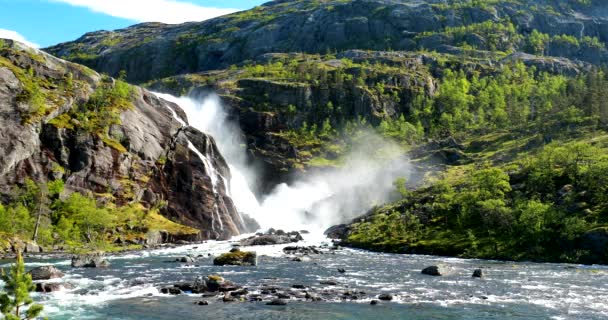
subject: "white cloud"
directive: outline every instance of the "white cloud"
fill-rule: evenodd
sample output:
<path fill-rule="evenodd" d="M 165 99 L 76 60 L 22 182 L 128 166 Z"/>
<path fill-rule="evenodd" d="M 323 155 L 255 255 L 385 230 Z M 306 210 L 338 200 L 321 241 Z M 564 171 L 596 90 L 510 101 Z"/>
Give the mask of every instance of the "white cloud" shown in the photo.
<path fill-rule="evenodd" d="M 238 11 L 235 9 L 225 9 L 206 7 L 202 7 L 191 3 L 169 0 L 52 0 L 50 1 L 66 3 L 75 6 L 86 7 L 93 11 L 110 15 L 116 17 L 134 20 L 140 22 L 160 22 L 173 24 L 194 21 L 201 21 Z"/>
<path fill-rule="evenodd" d="M 41 47 L 38 44 L 28 41 L 25 37 L 18 33 L 12 30 L 0 29 L 0 38 L 9 39 L 15 40 L 25 44 L 31 47 L 37 48 Z"/>

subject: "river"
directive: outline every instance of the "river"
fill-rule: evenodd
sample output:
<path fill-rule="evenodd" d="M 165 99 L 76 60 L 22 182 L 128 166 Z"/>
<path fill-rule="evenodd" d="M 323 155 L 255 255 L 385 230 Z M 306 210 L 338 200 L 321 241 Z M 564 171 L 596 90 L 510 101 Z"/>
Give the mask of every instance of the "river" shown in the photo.
<path fill-rule="evenodd" d="M 608 294 L 608 267 L 558 264 L 523 263 L 459 259 L 429 256 L 384 254 L 350 249 L 326 250 L 325 254 L 313 255 L 310 261 L 294 262 L 281 252 L 282 246 L 248 247 L 242 249 L 257 251 L 259 255 L 257 267 L 213 266 L 212 256 L 228 251 L 233 244 L 229 241 L 211 241 L 206 243 L 108 257 L 113 266 L 106 269 L 77 269 L 69 267 L 69 260 L 27 260 L 27 267 L 52 264 L 64 271 L 66 276 L 59 281 L 71 284 L 73 288 L 51 293 L 34 295 L 45 307 L 44 315 L 52 319 L 309 319 L 569 319 L 608 319 L 608 305 L 604 299 Z M 332 301 L 314 302 L 291 302 L 286 306 L 269 306 L 262 302 L 238 302 L 226 303 L 217 298 L 206 298 L 210 305 L 200 306 L 193 303 L 202 299 L 199 295 L 187 294 L 175 296 L 161 294 L 158 289 L 164 285 L 193 279 L 210 274 L 218 274 L 251 290 L 264 283 L 290 288 L 295 283 L 321 290 L 329 288 L 319 283 L 324 280 L 333 280 L 339 284 L 329 287 L 338 291 L 366 292 L 366 299 L 344 302 L 338 298 Z M 442 262 L 453 267 L 453 273 L 442 277 L 424 276 L 420 272 L 424 267 Z M 186 254 L 203 256 L 193 265 L 168 262 Z M 382 293 L 391 293 L 396 299 L 373 306 L 369 301 Z M 308 237 L 307 241 L 298 245 L 321 245 L 327 241 L 320 237 Z M 482 279 L 471 278 L 471 274 L 475 268 L 483 268 L 485 275 Z M 345 273 L 338 273 L 337 268 L 347 269 Z"/>

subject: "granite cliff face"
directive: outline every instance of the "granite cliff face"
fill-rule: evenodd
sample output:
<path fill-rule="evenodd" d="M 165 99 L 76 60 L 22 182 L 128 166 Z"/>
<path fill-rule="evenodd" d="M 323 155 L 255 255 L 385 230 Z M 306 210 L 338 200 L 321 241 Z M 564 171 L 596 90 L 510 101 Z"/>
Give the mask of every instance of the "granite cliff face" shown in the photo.
<path fill-rule="evenodd" d="M 99 92 L 99 88 L 111 87 L 116 80 L 104 77 L 87 68 L 61 60 L 42 52 L 9 40 L 3 40 L 0 49 L 0 171 L 0 194 L 7 195 L 13 186 L 22 184 L 29 178 L 38 182 L 60 179 L 65 181 L 66 193 L 77 192 L 91 194 L 101 201 L 111 201 L 117 204 L 140 203 L 148 207 L 163 207 L 160 212 L 176 221 L 200 229 L 199 239 L 228 238 L 247 229 L 227 193 L 226 181 L 230 180 L 230 172 L 225 161 L 219 153 L 212 138 L 193 128 L 181 124 L 188 121 L 178 106 L 158 98 L 144 89 L 133 87 L 129 106 L 114 115 L 102 116 L 108 110 L 98 110 L 99 119 L 111 118 L 112 122 L 105 130 L 92 129 L 94 125 L 78 117 L 80 110 Z"/>
<path fill-rule="evenodd" d="M 122 30 L 91 32 L 75 41 L 57 45 L 46 49 L 49 53 L 82 63 L 99 71 L 116 76 L 122 69 L 128 72 L 130 82 L 142 82 L 175 75 L 223 68 L 257 58 L 266 53 L 283 52 L 323 53 L 344 51 L 349 49 L 413 51 L 422 49 L 437 52 L 484 56 L 489 52 L 525 52 L 540 55 L 561 57 L 597 64 L 608 63 L 608 53 L 604 45 L 608 40 L 608 13 L 602 1 L 596 0 L 585 4 L 580 1 L 553 0 L 480 2 L 433 0 L 380 0 L 324 1 L 281 0 L 268 3 L 250 10 L 202 22 L 171 25 L 152 23 L 136 25 Z M 529 41 L 534 31 L 550 36 L 542 43 Z"/>

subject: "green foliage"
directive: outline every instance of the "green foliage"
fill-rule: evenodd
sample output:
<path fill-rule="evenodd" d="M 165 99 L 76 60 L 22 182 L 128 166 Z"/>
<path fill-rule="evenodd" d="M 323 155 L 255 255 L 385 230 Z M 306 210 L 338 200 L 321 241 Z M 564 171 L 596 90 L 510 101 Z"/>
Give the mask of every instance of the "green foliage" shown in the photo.
<path fill-rule="evenodd" d="M 608 221 L 608 202 L 606 182 L 608 175 L 608 145 L 604 142 L 593 144 L 586 142 L 548 144 L 538 152 L 517 158 L 513 163 L 502 167 L 486 164 L 469 170 L 460 179 L 452 179 L 447 175 L 433 182 L 429 187 L 409 192 L 404 200 L 375 209 L 371 215 L 352 225 L 348 242 L 354 246 L 394 252 L 426 252 L 470 257 L 527 260 L 580 262 L 590 258 L 594 261 L 608 261 L 608 256 L 593 257 L 578 253 L 579 241 L 586 232 L 605 226 Z M 397 219 L 406 215 L 413 215 L 419 219 L 416 236 L 405 237 L 394 230 L 411 230 L 408 223 Z"/>
<path fill-rule="evenodd" d="M 398 178 L 398 179 L 394 181 L 393 185 L 395 186 L 396 190 L 402 197 L 402 198 L 406 198 L 408 197 L 410 193 L 408 189 L 407 190 L 406 180 L 407 182 L 406 178 Z"/>
<path fill-rule="evenodd" d="M 59 128 L 63 128 L 73 130 L 82 130 L 96 135 L 108 146 L 118 151 L 123 153 L 127 151 L 120 141 L 108 136 L 109 126 L 121 124 L 120 115 L 123 111 L 133 108 L 132 101 L 134 92 L 132 87 L 124 81 L 126 74 L 122 73 L 120 79 L 103 78 L 87 102 L 81 104 L 69 113 L 64 113 L 48 122 Z"/>
<path fill-rule="evenodd" d="M 106 207 L 100 207 L 94 199 L 84 196 L 79 193 L 72 193 L 66 200 L 55 203 L 53 215 L 53 220 L 58 222 L 64 218 L 64 224 L 70 222 L 74 225 L 72 226 L 74 233 L 77 228 L 82 236 L 81 241 L 88 243 L 95 243 L 103 240 L 106 231 L 115 227 L 116 217 Z"/>
<path fill-rule="evenodd" d="M 2 279 L 5 283 L 4 290 L 0 295 L 0 309 L 6 320 L 36 319 L 43 310 L 43 306 L 38 304 L 34 304 L 32 299 L 30 293 L 35 287 L 32 281 L 31 275 L 26 273 L 23 259 L 20 253 L 17 253 L 16 263 L 11 266 L 9 271 L 2 270 Z"/>
<path fill-rule="evenodd" d="M 417 36 L 418 41 L 436 35 L 441 35 L 449 40 L 450 43 L 459 44 L 465 44 L 473 47 L 477 49 L 495 51 L 501 51 L 505 52 L 514 50 L 521 38 L 514 25 L 506 19 L 499 22 L 489 20 L 479 23 L 453 27 L 447 27 L 443 30 L 436 32 L 424 32 Z M 467 43 L 467 35 L 479 35 L 484 41 L 479 48 L 476 43 Z"/>

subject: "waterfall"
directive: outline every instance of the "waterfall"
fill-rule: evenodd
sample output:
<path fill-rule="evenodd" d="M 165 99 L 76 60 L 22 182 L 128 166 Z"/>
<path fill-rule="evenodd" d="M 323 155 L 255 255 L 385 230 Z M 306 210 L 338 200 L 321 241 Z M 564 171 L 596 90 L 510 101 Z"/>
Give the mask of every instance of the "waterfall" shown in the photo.
<path fill-rule="evenodd" d="M 220 226 L 219 231 L 220 235 L 224 230 L 224 227 L 221 218 L 217 204 L 217 202 L 221 196 L 219 195 L 217 186 L 218 180 L 218 176 L 221 176 L 213 165 L 211 161 L 194 146 L 190 140 L 188 143 L 189 149 L 193 151 L 202 161 L 206 171 L 209 175 L 211 179 L 212 184 L 212 188 L 216 201 L 214 205 L 214 209 L 212 223 L 212 230 L 217 233 L 216 225 L 216 221 L 218 221 Z"/>
<path fill-rule="evenodd" d="M 185 97 L 178 98 L 167 94 L 156 94 L 162 98 L 178 105 L 186 112 L 190 125 L 214 137 L 219 150 L 228 163 L 231 173 L 231 180 L 227 181 L 220 175 L 210 179 L 222 179 L 236 207 L 241 214 L 246 213 L 257 221 L 263 229 L 274 228 L 289 230 L 307 230 L 318 233 L 335 224 L 342 223 L 359 215 L 376 205 L 388 201 L 394 193 L 392 184 L 396 177 L 410 177 L 411 167 L 408 159 L 403 156 L 394 156 L 380 161 L 371 159 L 372 155 L 379 153 L 398 155 L 402 154 L 401 148 L 388 142 L 383 138 L 370 133 L 368 137 L 360 138 L 360 143 L 352 147 L 342 168 L 327 170 L 322 173 L 303 177 L 288 185 L 284 183 L 277 186 L 259 202 L 249 184 L 259 178 L 256 171 L 247 161 L 246 148 L 239 125 L 230 121 L 217 95 L 210 95 L 201 100 Z"/>

